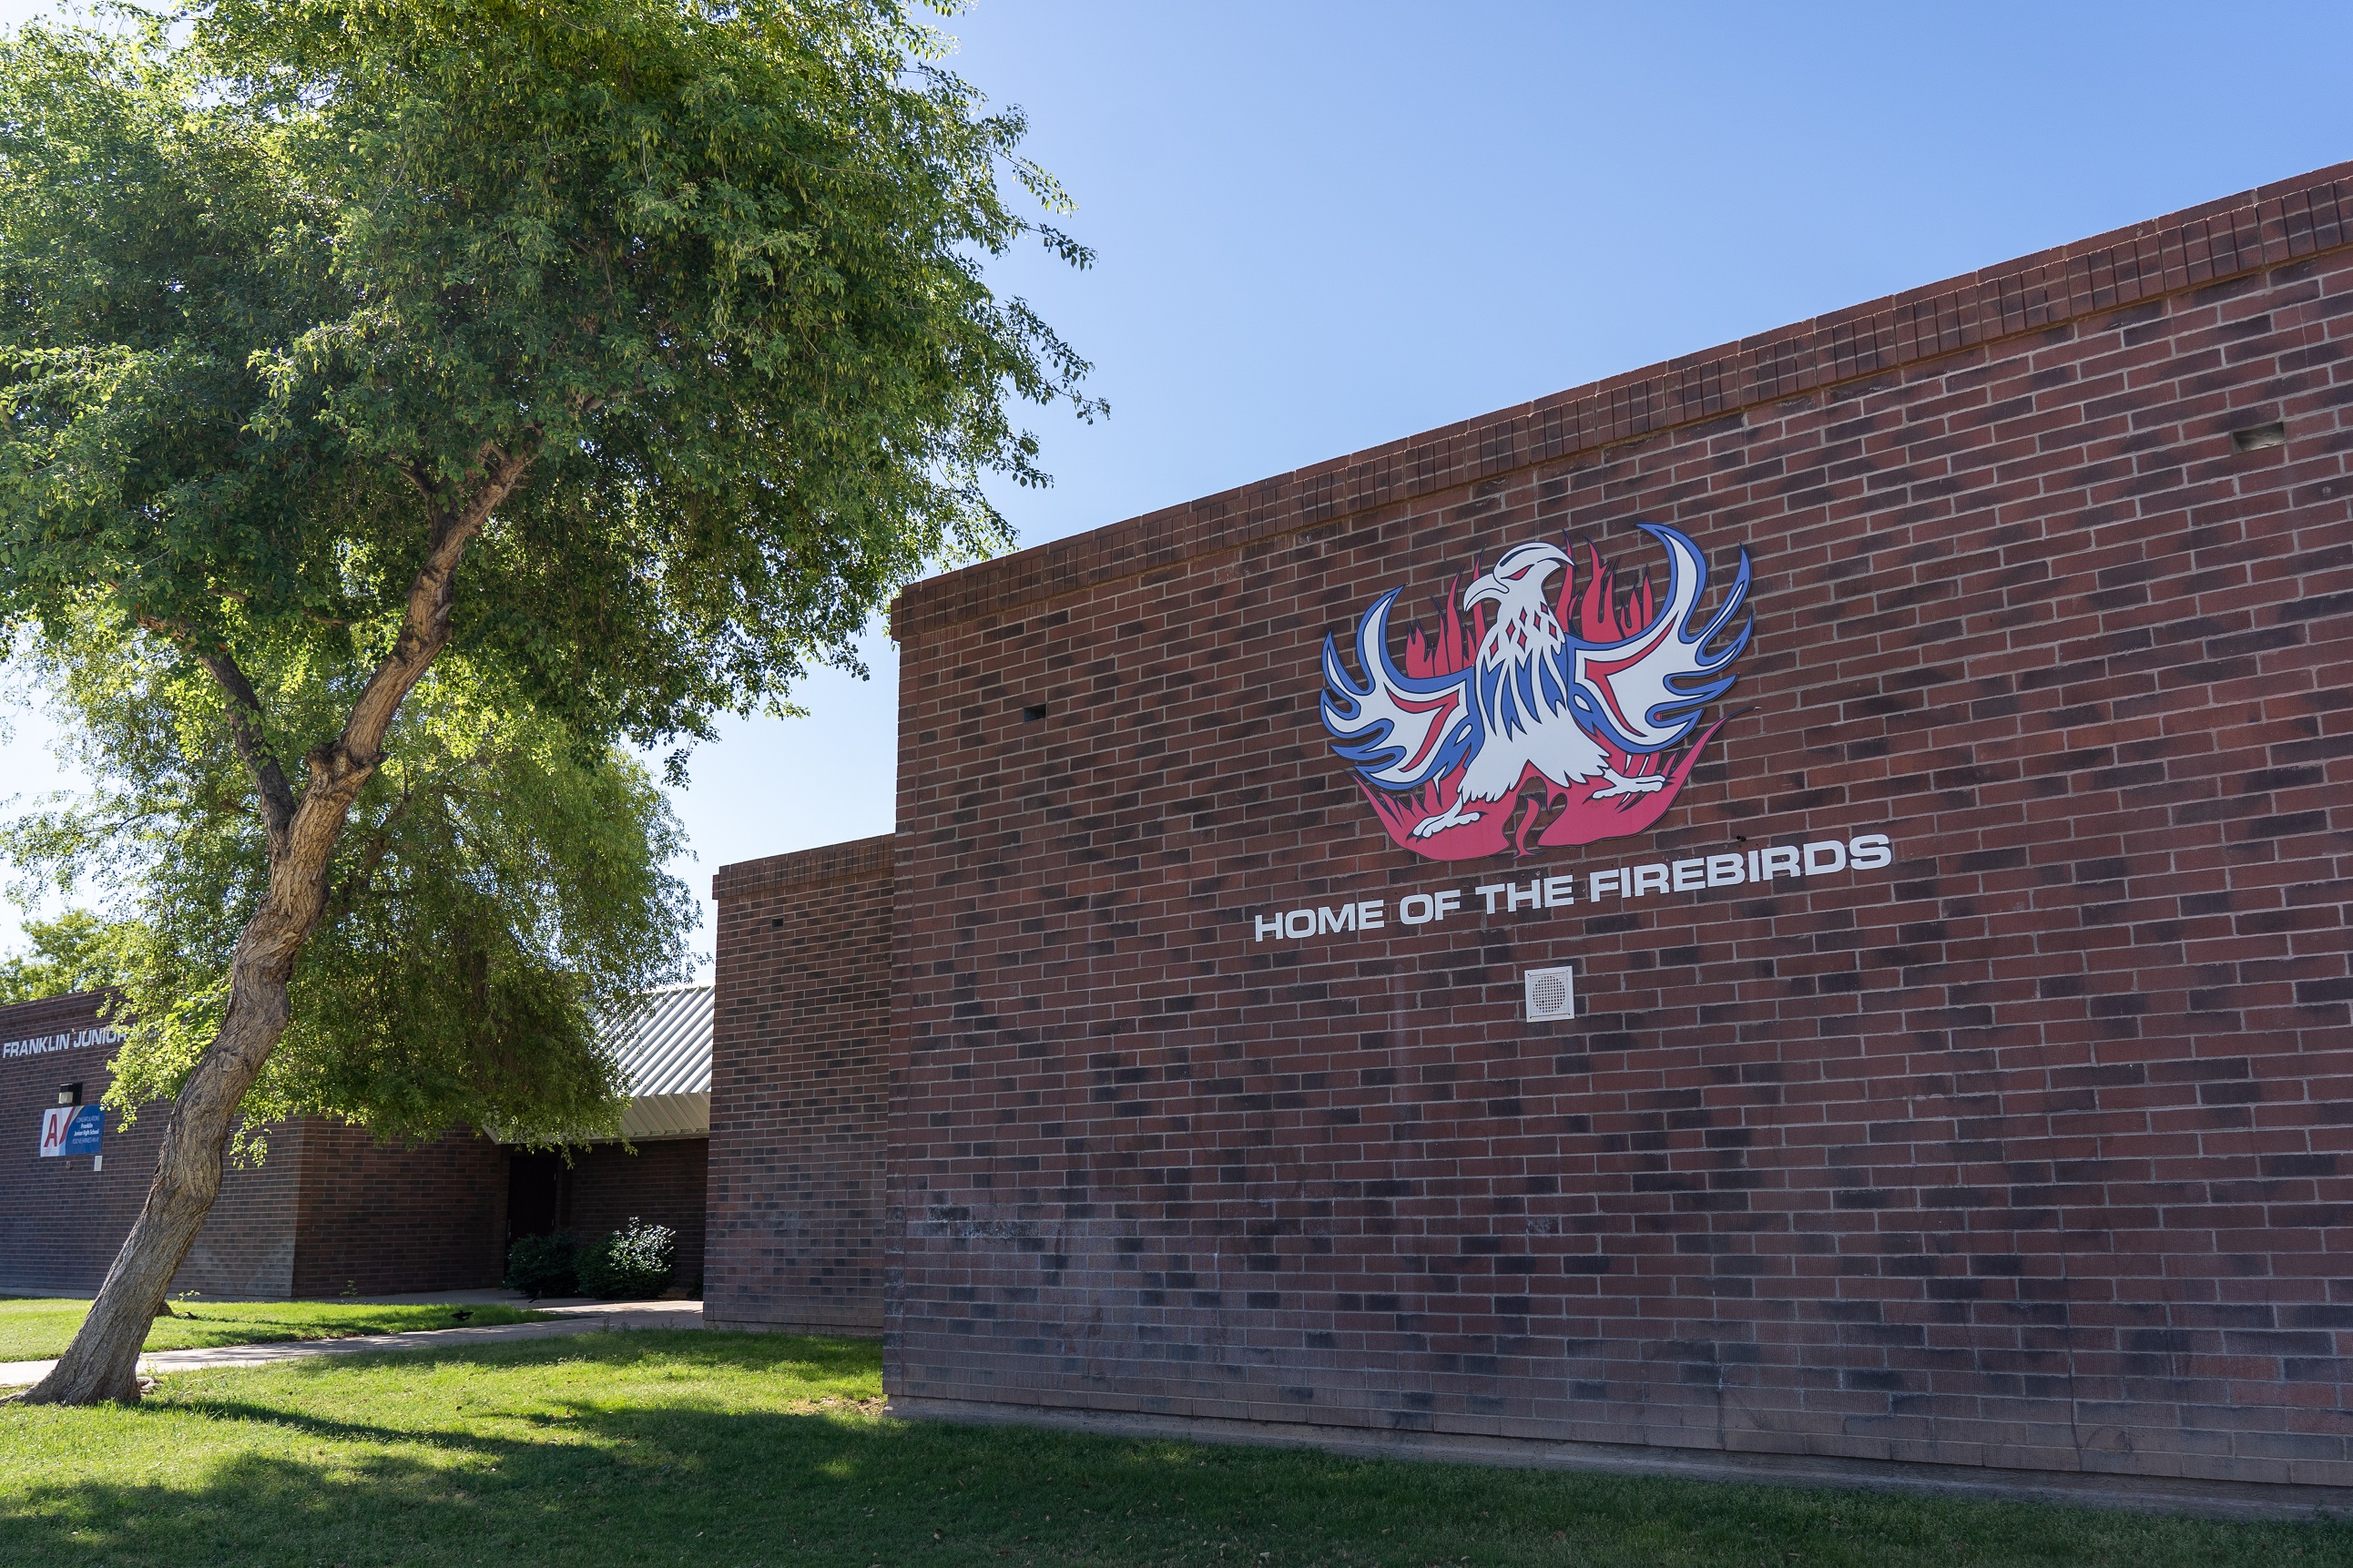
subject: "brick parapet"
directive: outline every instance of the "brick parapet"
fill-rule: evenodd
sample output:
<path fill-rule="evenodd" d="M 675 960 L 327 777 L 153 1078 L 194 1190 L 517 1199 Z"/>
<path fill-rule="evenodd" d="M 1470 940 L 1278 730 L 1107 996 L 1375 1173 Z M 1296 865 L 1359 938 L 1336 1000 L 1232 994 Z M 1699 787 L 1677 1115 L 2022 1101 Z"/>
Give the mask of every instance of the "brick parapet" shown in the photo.
<path fill-rule="evenodd" d="M 1896 371 L 2115 310 L 2321 254 L 2353 241 L 2353 164 L 2348 163 L 1629 373 L 936 576 L 908 587 L 892 608 L 892 635 L 904 642 L 952 624 L 1015 616 L 1032 605 L 1364 513 L 1425 500 L 1454 488 L 1495 482 L 1519 470 Z"/>
<path fill-rule="evenodd" d="M 887 875 L 892 864 L 894 837 L 885 835 L 724 866 L 712 877 L 712 901 L 726 902 L 769 891 L 781 891 L 843 880 L 870 879 L 879 874 Z"/>

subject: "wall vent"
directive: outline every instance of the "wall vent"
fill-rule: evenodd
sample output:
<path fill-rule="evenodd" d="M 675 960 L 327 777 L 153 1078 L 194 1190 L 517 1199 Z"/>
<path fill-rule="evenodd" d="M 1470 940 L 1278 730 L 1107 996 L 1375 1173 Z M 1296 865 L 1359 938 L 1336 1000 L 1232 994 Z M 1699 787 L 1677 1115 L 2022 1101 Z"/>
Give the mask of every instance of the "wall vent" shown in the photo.
<path fill-rule="evenodd" d="M 1573 1019 L 1576 1014 L 1574 971 L 1567 966 L 1527 970 L 1524 973 L 1526 1020 L 1530 1022 L 1545 1022 Z"/>
<path fill-rule="evenodd" d="M 2286 432 L 2284 423 L 2274 423 L 2232 431 L 2234 451 L 2245 452 L 2283 447 L 2286 445 Z"/>

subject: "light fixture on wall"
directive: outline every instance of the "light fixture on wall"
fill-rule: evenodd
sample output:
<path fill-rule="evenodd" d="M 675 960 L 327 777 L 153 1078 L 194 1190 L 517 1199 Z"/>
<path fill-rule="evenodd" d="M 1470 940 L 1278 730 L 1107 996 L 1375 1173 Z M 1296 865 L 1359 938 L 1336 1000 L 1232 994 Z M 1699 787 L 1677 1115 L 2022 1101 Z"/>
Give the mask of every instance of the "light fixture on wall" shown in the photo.
<path fill-rule="evenodd" d="M 2284 447 L 2287 444 L 2284 423 L 2274 422 L 2235 430 L 2231 434 L 2235 452 L 2245 452 Z"/>
<path fill-rule="evenodd" d="M 57 1091 L 57 1104 L 60 1106 L 79 1106 L 82 1100 L 82 1085 L 79 1081 L 59 1086 Z"/>

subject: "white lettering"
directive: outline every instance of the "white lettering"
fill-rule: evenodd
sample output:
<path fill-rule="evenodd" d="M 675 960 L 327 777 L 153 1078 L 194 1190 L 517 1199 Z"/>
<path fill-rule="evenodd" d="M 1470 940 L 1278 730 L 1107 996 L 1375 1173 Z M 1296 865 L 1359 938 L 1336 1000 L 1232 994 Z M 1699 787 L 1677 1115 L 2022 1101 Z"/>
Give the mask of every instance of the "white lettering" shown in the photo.
<path fill-rule="evenodd" d="M 1573 907 L 1580 875 L 1586 879 L 1588 901 L 1694 891 L 1792 877 L 1879 869 L 1894 863 L 1893 838 L 1886 833 L 1870 833 L 1845 839 L 1723 851 L 1680 859 L 1576 873 L 1533 876 L 1525 884 L 1507 880 L 1399 896 L 1393 912 L 1384 900 L 1373 900 L 1252 916 L 1254 941 L 1303 939 L 1382 931 L 1391 919 L 1409 928 L 1440 922 L 1462 911 L 1467 898 L 1481 899 L 1486 917 Z M 20 1056 L 121 1040 L 120 1031 L 100 1028 L 0 1043 L 0 1055 Z"/>
<path fill-rule="evenodd" d="M 35 1056 L 119 1043 L 124 1038 L 118 1029 L 101 1026 L 0 1042 L 0 1058 Z"/>

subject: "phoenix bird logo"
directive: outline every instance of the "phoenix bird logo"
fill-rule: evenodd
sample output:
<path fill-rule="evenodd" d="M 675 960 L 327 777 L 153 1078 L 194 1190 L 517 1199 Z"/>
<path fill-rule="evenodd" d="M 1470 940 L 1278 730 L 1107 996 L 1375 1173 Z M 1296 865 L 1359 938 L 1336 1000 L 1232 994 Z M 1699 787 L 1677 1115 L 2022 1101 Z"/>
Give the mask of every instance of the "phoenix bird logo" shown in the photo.
<path fill-rule="evenodd" d="M 1752 574 L 1745 548 L 1733 581 L 1710 617 L 1700 620 L 1709 574 L 1689 537 L 1664 524 L 1638 523 L 1667 553 L 1666 590 L 1655 596 L 1648 573 L 1621 598 L 1609 567 L 1589 545 L 1587 581 L 1579 595 L 1571 553 L 1542 540 L 1518 543 L 1445 600 L 1435 637 L 1409 628 L 1402 669 L 1389 654 L 1390 616 L 1400 589 L 1383 595 L 1359 618 L 1354 641 L 1361 683 L 1345 668 L 1334 637 L 1324 642 L 1322 715 L 1335 753 L 1348 763 L 1394 842 L 1428 858 L 1455 860 L 1527 851 L 1532 830 L 1539 846 L 1578 845 L 1643 831 L 1663 816 L 1723 719 L 1697 731 L 1706 708 L 1735 684 L 1727 669 L 1746 647 L 1753 626 L 1744 609 Z"/>

